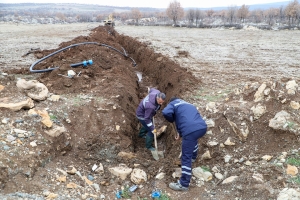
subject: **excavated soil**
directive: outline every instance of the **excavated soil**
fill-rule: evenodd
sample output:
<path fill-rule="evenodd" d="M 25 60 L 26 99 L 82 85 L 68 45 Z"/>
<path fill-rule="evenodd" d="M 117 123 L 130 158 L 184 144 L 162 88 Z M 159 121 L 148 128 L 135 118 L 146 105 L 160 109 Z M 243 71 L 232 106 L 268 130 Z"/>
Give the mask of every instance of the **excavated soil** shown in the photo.
<path fill-rule="evenodd" d="M 0 108 L 1 120 L 8 119 L 8 123 L 1 123 L 1 166 L 0 179 L 1 193 L 7 195 L 19 192 L 39 196 L 45 196 L 45 190 L 59 195 L 56 199 L 100 199 L 101 193 L 107 199 L 114 199 L 116 190 L 127 185 L 131 186 L 130 177 L 124 180 L 114 176 L 109 172 L 108 168 L 117 166 L 122 163 L 132 168 L 138 167 L 146 172 L 148 180 L 133 195 L 131 199 L 148 198 L 152 191 L 157 188 L 169 194 L 172 199 L 276 199 L 280 190 L 286 187 L 298 188 L 296 184 L 288 181 L 290 177 L 285 174 L 286 163 L 280 166 L 261 160 L 262 155 L 270 155 L 275 158 L 280 156 L 282 152 L 289 152 L 299 148 L 298 136 L 294 132 L 275 130 L 268 126 L 270 120 L 281 110 L 287 110 L 298 119 L 300 114 L 289 106 L 290 101 L 300 101 L 300 94 L 290 95 L 279 91 L 285 91 L 285 84 L 292 77 L 264 78 L 255 75 L 249 78 L 249 74 L 239 76 L 242 70 L 238 70 L 235 79 L 225 78 L 216 88 L 212 85 L 216 74 L 220 77 L 229 72 L 225 69 L 212 70 L 215 66 L 215 60 L 210 63 L 201 62 L 201 69 L 195 69 L 196 64 L 188 68 L 187 60 L 193 54 L 187 50 L 179 50 L 174 57 L 160 53 L 151 43 L 117 32 L 113 27 L 97 26 L 87 35 L 81 35 L 71 40 L 60 43 L 59 47 L 52 49 L 36 50 L 32 53 L 37 60 L 68 46 L 76 44 L 80 45 L 66 49 L 34 65 L 31 69 L 38 70 L 57 68 L 49 72 L 31 73 L 28 65 L 22 64 L 1 69 L 1 85 L 6 86 L 0 91 L 2 103 L 15 103 L 28 98 L 15 86 L 18 79 L 37 80 L 45 85 L 51 94 L 60 95 L 59 101 L 34 101 L 36 110 L 46 109 L 53 116 L 52 120 L 56 125 L 65 127 L 67 131 L 57 137 L 51 137 L 44 132 L 50 129 L 45 127 L 38 116 L 29 116 L 27 108 L 14 112 L 8 109 Z M 155 87 L 167 94 L 167 101 L 173 96 L 181 97 L 196 105 L 203 116 L 214 121 L 215 125 L 209 128 L 209 133 L 199 141 L 200 146 L 199 157 L 192 167 L 204 166 L 211 169 L 215 166 L 227 177 L 237 175 L 238 179 L 234 183 L 222 184 L 215 177 L 200 187 L 197 179 L 193 178 L 189 192 L 174 192 L 167 187 L 169 183 L 176 180 L 171 175 L 181 165 L 178 156 L 180 152 L 180 142 L 174 140 L 175 131 L 163 118 L 159 111 L 156 117 L 156 127 L 168 125 L 167 129 L 158 140 L 158 149 L 164 152 L 164 157 L 157 161 L 153 159 L 151 153 L 144 148 L 144 139 L 136 137 L 140 126 L 135 116 L 135 110 L 140 101 L 147 93 L 147 87 Z M 268 111 L 258 119 L 253 121 L 250 108 L 255 105 L 254 94 L 264 81 L 272 90 L 262 103 Z M 68 176 L 66 182 L 57 182 L 57 177 L 61 175 L 57 169 L 68 170 L 71 166 L 76 168 L 82 175 L 95 177 L 93 182 L 100 185 L 100 190 L 93 189 L 76 176 Z M 13 144 L 6 143 L 6 137 L 15 128 L 29 131 L 31 135 Z M 249 133 L 247 139 L 240 139 L 227 119 L 233 122 L 240 128 L 248 127 Z M 225 142 L 229 136 L 236 145 L 223 147 L 207 145 L 209 141 Z M 92 171 L 92 165 L 103 163 L 105 173 L 99 175 Z M 70 65 L 84 60 L 94 60 L 92 65 L 71 68 Z M 134 153 L 134 158 L 124 158 L 117 156 L 120 151 Z M 66 183 L 74 182 L 80 186 L 76 189 L 66 189 Z M 209 149 L 212 159 L 202 160 L 201 155 Z M 253 173 L 263 174 L 263 182 L 252 179 Z M 210 102 L 217 102 L 215 111 L 208 110 L 206 106 Z M 154 178 L 160 172 L 166 172 L 165 178 L 160 180 Z M 74 70 L 76 74 L 73 78 L 67 77 L 68 70 Z M 230 162 L 225 163 L 224 158 L 227 154 L 233 157 Z M 245 160 L 252 161 L 252 166 L 245 165 Z M 29 144 L 33 141 L 37 143 L 36 148 Z M 5 145 L 11 148 L 3 151 Z M 239 162 L 233 162 L 235 157 Z M 193 63 L 196 58 L 191 58 Z"/>

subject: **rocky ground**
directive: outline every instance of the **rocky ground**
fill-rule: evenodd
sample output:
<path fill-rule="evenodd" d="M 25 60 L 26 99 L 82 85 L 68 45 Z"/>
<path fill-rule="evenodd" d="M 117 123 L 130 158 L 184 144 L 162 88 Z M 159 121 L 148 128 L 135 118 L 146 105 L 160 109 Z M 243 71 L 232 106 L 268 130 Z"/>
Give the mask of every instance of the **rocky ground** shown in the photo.
<path fill-rule="evenodd" d="M 242 30 L 208 29 L 195 29 L 164 27 L 148 27 L 118 26 L 114 29 L 93 24 L 51 25 L 26 25 L 0 24 L 0 37 L 9 39 L 1 40 L 0 62 L 2 66 L 0 78 L 0 111 L 1 115 L 0 136 L 0 186 L 2 199 L 117 199 L 117 191 L 122 191 L 121 199 L 150 199 L 154 191 L 159 191 L 163 199 L 300 199 L 298 167 L 300 166 L 299 145 L 299 101 L 299 59 L 296 55 L 300 50 L 298 31 L 259 31 L 249 27 Z M 148 87 L 156 87 L 167 94 L 167 100 L 175 95 L 185 99 L 197 106 L 200 113 L 206 120 L 209 126 L 208 132 L 199 142 L 200 146 L 199 155 L 193 166 L 193 176 L 189 192 L 174 192 L 167 187 L 169 183 L 176 180 L 180 173 L 180 162 L 178 158 L 181 143 L 174 140 L 175 130 L 163 118 L 159 112 L 156 118 L 156 127 L 168 126 L 158 140 L 158 148 L 165 156 L 156 162 L 150 153 L 144 147 L 144 140 L 137 137 L 139 124 L 135 116 L 135 110 L 140 100 L 146 95 Z M 79 63 L 85 60 L 93 60 L 93 65 L 71 67 L 70 64 Z M 127 188 L 135 185 L 139 186 L 133 193 L 128 192 Z M 71 70 L 75 71 L 75 76 L 67 77 Z M 45 69 L 50 72 L 35 73 Z M 44 57 L 53 53 L 48 59 Z"/>

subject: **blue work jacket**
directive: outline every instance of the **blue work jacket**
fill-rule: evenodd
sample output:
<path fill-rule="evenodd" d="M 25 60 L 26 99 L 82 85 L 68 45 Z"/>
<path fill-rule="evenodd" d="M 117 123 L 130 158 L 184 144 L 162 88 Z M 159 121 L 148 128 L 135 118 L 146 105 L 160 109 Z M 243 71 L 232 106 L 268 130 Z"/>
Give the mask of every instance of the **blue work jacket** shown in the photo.
<path fill-rule="evenodd" d="M 200 114 L 195 106 L 179 98 L 172 101 L 163 109 L 162 113 L 166 120 L 172 123 L 175 121 L 177 130 L 180 136 L 183 137 L 195 131 L 208 128 L 206 123 L 202 118 Z"/>

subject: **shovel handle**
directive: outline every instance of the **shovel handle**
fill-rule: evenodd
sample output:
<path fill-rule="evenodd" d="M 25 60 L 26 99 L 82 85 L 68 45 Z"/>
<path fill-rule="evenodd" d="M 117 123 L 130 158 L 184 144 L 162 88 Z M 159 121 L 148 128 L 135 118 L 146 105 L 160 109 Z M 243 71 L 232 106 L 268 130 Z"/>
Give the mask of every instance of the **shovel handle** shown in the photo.
<path fill-rule="evenodd" d="M 157 151 L 157 142 L 156 133 L 152 133 L 154 134 L 154 140 L 155 148 Z M 155 128 L 155 124 L 154 115 L 153 117 L 153 124 Z"/>

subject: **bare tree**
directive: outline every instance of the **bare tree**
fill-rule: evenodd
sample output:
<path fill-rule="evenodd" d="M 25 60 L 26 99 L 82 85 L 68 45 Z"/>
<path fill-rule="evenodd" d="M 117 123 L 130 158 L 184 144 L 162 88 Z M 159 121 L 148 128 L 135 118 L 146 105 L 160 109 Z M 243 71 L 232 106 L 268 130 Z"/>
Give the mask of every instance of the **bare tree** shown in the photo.
<path fill-rule="evenodd" d="M 297 19 L 299 15 L 299 2 L 296 0 L 292 1 L 287 5 L 287 6 L 285 10 L 285 14 L 289 21 L 289 27 L 292 24 L 294 24 L 294 20 L 298 20 Z M 291 21 L 292 19 L 292 23 Z"/>
<path fill-rule="evenodd" d="M 278 13 L 277 9 L 273 8 L 271 8 L 266 10 L 265 9 L 264 14 L 267 20 L 267 22 L 269 25 L 273 25 L 273 21 L 274 19 L 278 14 Z"/>
<path fill-rule="evenodd" d="M 138 25 L 139 21 L 140 18 L 141 20 L 142 15 L 139 9 L 135 8 L 134 7 L 131 11 L 131 15 L 134 20 L 135 20 L 135 24 Z"/>
<path fill-rule="evenodd" d="M 284 19 L 285 15 L 284 11 L 284 7 L 282 6 L 280 6 L 279 11 L 279 23 L 281 23 Z"/>
<path fill-rule="evenodd" d="M 190 9 L 186 12 L 186 16 L 189 23 L 189 27 L 192 27 L 193 21 L 194 23 L 195 15 L 195 10 L 194 9 Z"/>
<path fill-rule="evenodd" d="M 237 7 L 233 5 L 231 6 L 229 6 L 227 11 L 226 15 L 230 22 L 231 25 L 233 21 L 233 20 L 235 17 L 237 11 Z"/>
<path fill-rule="evenodd" d="M 244 4 L 238 9 L 237 13 L 237 17 L 244 23 L 246 18 L 249 16 L 249 6 L 248 6 Z"/>
<path fill-rule="evenodd" d="M 254 23 L 261 23 L 263 21 L 264 15 L 264 11 L 260 9 L 257 9 L 252 11 L 251 10 L 250 15 L 253 19 Z"/>
<path fill-rule="evenodd" d="M 204 11 L 206 12 L 206 16 L 209 18 L 211 18 L 213 15 L 215 11 L 211 9 L 209 10 Z"/>
<path fill-rule="evenodd" d="M 204 14 L 201 10 L 197 9 L 196 8 L 195 15 L 196 27 L 198 27 L 198 21 L 201 20 L 202 21 L 204 17 Z"/>
<path fill-rule="evenodd" d="M 174 25 L 176 26 L 179 19 L 181 19 L 184 15 L 184 10 L 181 6 L 180 2 L 179 2 L 176 0 L 172 1 L 174 2 L 170 2 L 169 6 L 166 11 L 168 17 L 173 20 Z"/>

